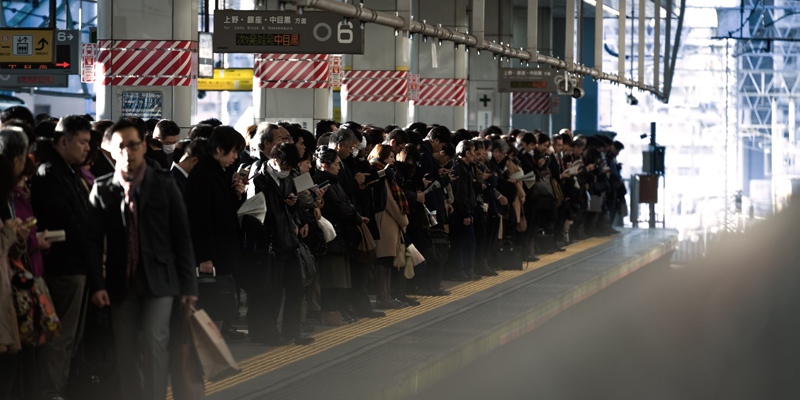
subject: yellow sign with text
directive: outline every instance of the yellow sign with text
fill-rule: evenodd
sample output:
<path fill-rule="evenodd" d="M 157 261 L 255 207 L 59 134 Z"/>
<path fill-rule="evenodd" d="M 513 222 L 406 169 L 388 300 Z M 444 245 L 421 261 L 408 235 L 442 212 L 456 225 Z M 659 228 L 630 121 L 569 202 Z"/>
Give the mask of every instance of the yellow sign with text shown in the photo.
<path fill-rule="evenodd" d="M 54 59 L 53 49 L 54 41 L 54 30 L 32 30 L 0 29 L 0 58 L 5 63 L 52 63 Z"/>
<path fill-rule="evenodd" d="M 253 69 L 218 69 L 214 68 L 214 78 L 210 79 L 198 79 L 198 90 L 211 91 L 251 91 L 253 88 L 253 83 L 254 73 Z"/>

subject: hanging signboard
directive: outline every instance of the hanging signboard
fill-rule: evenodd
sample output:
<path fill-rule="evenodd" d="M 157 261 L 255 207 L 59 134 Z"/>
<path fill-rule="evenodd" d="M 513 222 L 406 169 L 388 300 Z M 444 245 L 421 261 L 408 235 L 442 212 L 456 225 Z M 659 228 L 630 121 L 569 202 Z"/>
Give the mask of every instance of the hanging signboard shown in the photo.
<path fill-rule="evenodd" d="M 33 36 L 39 38 L 33 54 L 38 54 L 38 49 L 48 43 L 52 57 L 43 62 L 35 60 L 45 60 L 45 56 L 27 59 L 22 56 L 6 56 L 6 50 L 0 46 L 0 74 L 38 75 L 69 74 L 80 74 L 81 39 L 80 30 L 57 30 L 54 35 L 46 36 Z M 13 35 L 8 32 L 27 32 L 25 31 L 12 31 L 0 30 L 0 43 L 3 43 L 7 36 L 10 39 L 18 34 Z"/>
<path fill-rule="evenodd" d="M 549 68 L 499 68 L 498 81 L 498 92 L 536 92 L 555 93 L 557 88 L 555 80 L 556 74 L 556 70 Z"/>
<path fill-rule="evenodd" d="M 301 14 L 291 11 L 258 11 L 216 10 L 214 22 L 213 51 L 219 53 L 249 53 L 318 54 L 363 54 L 365 46 L 364 41 L 364 31 L 350 21 L 346 23 L 340 15 L 326 12 L 305 12 Z"/>
<path fill-rule="evenodd" d="M 330 56 L 330 73 L 329 78 L 331 87 L 341 87 L 342 83 L 342 56 Z"/>
<path fill-rule="evenodd" d="M 68 75 L 0 75 L 0 88 L 7 89 L 43 87 L 58 87 L 63 88 L 68 87 Z"/>
<path fill-rule="evenodd" d="M 254 72 L 252 68 L 244 68 L 240 69 L 213 69 L 213 79 L 197 79 L 197 89 L 207 91 L 251 91 L 253 87 Z"/>
<path fill-rule="evenodd" d="M 97 53 L 97 45 L 94 43 L 82 43 L 81 58 L 81 83 L 95 83 L 95 65 Z"/>
<path fill-rule="evenodd" d="M 211 33 L 203 33 L 199 33 L 198 56 L 198 78 L 205 78 L 209 79 L 214 77 L 213 58 L 213 38 Z"/>
<path fill-rule="evenodd" d="M 420 78 L 420 74 L 409 74 L 409 100 L 414 101 L 419 101 Z"/>
<path fill-rule="evenodd" d="M 0 57 L 5 63 L 14 64 L 45 63 L 49 63 L 53 61 L 53 44 L 54 31 L 51 29 L 38 29 L 22 30 L 0 29 Z"/>

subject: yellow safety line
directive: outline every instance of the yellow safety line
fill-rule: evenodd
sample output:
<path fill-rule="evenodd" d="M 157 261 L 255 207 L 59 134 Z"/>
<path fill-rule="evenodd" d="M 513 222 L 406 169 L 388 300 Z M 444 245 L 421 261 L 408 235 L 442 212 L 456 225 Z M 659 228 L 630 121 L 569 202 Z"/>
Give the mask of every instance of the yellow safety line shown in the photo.
<path fill-rule="evenodd" d="M 213 383 L 206 381 L 206 395 L 210 395 L 227 389 L 292 363 L 325 351 L 356 338 L 369 334 L 487 289 L 557 261 L 610 241 L 610 237 L 589 239 L 567 247 L 565 252 L 560 252 L 549 255 L 542 255 L 537 263 L 527 263 L 526 269 L 519 271 L 497 271 L 499 276 L 485 277 L 478 281 L 465 282 L 450 289 L 451 295 L 447 296 L 431 297 L 421 296 L 416 298 L 421 302 L 419 306 L 386 311 L 386 317 L 374 319 L 363 319 L 351 324 L 312 335 L 316 340 L 312 344 L 304 346 L 290 345 L 279 347 L 240 362 L 239 366 L 242 372 L 234 376 Z M 171 389 L 166 399 L 172 400 Z"/>

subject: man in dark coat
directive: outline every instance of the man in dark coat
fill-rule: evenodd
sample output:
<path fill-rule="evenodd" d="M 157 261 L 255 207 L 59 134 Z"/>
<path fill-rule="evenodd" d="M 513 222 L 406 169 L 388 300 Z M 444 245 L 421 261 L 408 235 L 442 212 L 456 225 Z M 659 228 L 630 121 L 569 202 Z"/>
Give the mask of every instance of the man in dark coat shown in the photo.
<path fill-rule="evenodd" d="M 65 230 L 66 241 L 53 244 L 50 250 L 43 254 L 46 280 L 51 296 L 62 326 L 61 334 L 40 348 L 37 356 L 38 388 L 41 398 L 59 397 L 65 394 L 72 349 L 76 346 L 82 333 L 81 316 L 84 312 L 84 295 L 87 283 L 102 279 L 100 275 L 89 270 L 90 247 L 84 237 L 91 224 L 87 190 L 80 182 L 79 166 L 83 164 L 88 154 L 91 124 L 81 116 L 68 116 L 61 119 L 56 128 L 54 140 L 55 151 L 51 159 L 41 165 L 31 185 L 31 201 L 34 213 L 37 217 L 39 230 Z"/>
<path fill-rule="evenodd" d="M 194 140 L 185 147 L 178 162 L 173 162 L 170 171 L 182 195 L 184 194 L 189 175 L 199 161 L 206 153 L 206 140 Z"/>
<path fill-rule="evenodd" d="M 474 144 L 469 139 L 459 142 L 456 151 L 458 158 L 452 172 L 457 178 L 452 184 L 454 198 L 453 213 L 450 217 L 450 232 L 454 258 L 452 265 L 455 269 L 454 274 L 454 279 L 461 281 L 481 278 L 474 274 L 475 250 L 476 243 L 473 220 L 477 205 L 474 172 L 471 165 L 474 161 Z"/>
<path fill-rule="evenodd" d="M 217 276 L 235 274 L 241 266 L 243 258 L 242 251 L 243 247 L 240 232 L 237 212 L 242 203 L 246 180 L 227 170 L 233 166 L 244 146 L 244 138 L 230 126 L 218 126 L 214 131 L 208 141 L 206 155 L 197 163 L 187 181 L 185 195 L 192 239 L 196 260 L 202 273 L 216 272 Z M 241 337 L 232 328 L 229 321 L 224 321 L 223 334 L 230 338 Z"/>
<path fill-rule="evenodd" d="M 179 296 L 187 311 L 197 300 L 197 288 L 194 257 L 184 202 L 170 173 L 151 161 L 145 162 L 145 133 L 129 121 L 121 120 L 113 126 L 112 149 L 119 149 L 113 157 L 117 160 L 115 175 L 96 181 L 90 199 L 95 225 L 88 232 L 93 248 L 91 267 L 98 273 L 102 270 L 104 237 L 107 246 L 106 279 L 91 282 L 92 302 L 100 308 L 111 304 L 113 308 L 112 321 L 117 345 L 122 399 L 157 399 L 166 397 L 169 354 L 170 321 L 175 297 Z"/>

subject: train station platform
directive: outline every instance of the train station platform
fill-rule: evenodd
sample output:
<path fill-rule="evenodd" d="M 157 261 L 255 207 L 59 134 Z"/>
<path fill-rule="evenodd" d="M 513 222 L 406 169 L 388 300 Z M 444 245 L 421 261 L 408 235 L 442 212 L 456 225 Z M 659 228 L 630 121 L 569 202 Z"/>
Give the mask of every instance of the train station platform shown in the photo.
<path fill-rule="evenodd" d="M 589 239 L 570 246 L 563 252 L 545 256 L 522 271 L 499 271 L 499 275 L 450 287 L 451 295 L 443 297 L 418 297 L 420 306 L 388 311 L 385 318 L 361 320 L 347 326 L 316 332 L 314 344 L 306 346 L 293 345 L 277 348 L 270 348 L 245 342 L 231 342 L 230 346 L 235 358 L 240 361 L 241 373 L 217 382 L 207 382 L 206 392 L 209 399 L 396 399 L 408 397 L 432 385 L 499 347 L 533 330 L 564 310 L 598 292 L 640 268 L 671 254 L 677 244 L 677 232 L 670 230 L 627 229 L 615 236 Z"/>

